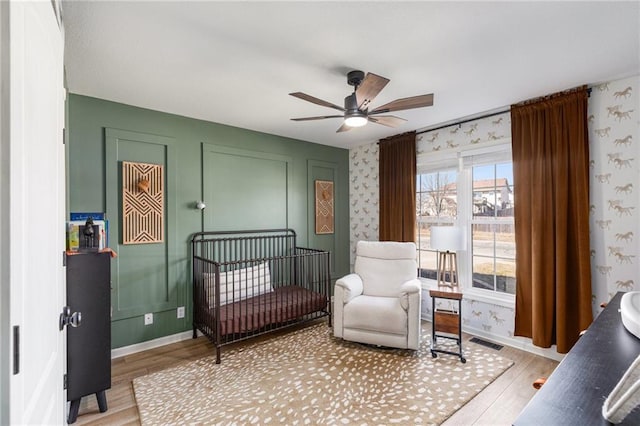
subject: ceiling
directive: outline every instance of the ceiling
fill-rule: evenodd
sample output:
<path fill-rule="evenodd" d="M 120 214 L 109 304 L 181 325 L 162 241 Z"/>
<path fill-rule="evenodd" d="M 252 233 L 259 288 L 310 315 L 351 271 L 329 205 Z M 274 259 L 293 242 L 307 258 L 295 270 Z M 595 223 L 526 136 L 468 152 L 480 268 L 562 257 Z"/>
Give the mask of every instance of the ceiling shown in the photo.
<path fill-rule="evenodd" d="M 224 124 L 338 147 L 349 148 L 390 136 L 505 107 L 513 103 L 583 84 L 594 84 L 640 74 L 640 2 L 268 2 L 264 1 L 212 2 L 121 2 L 67 1 L 62 4 L 66 35 L 65 58 L 67 82 L 70 92 Z M 409 121 L 395 129 L 371 123 L 362 128 L 336 134 L 341 118 L 296 123 L 289 118 L 335 114 L 334 110 L 291 97 L 288 93 L 299 91 L 339 105 L 353 91 L 346 81 L 346 73 L 354 68 L 388 77 L 391 81 L 372 103 L 373 108 L 398 98 L 433 93 L 435 106 L 393 113 Z"/>

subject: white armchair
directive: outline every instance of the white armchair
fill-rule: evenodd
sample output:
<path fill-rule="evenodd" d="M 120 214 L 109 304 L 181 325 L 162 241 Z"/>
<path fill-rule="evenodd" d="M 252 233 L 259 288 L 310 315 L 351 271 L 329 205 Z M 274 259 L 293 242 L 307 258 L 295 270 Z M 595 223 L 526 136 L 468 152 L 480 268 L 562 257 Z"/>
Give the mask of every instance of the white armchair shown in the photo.
<path fill-rule="evenodd" d="M 377 345 L 418 350 L 420 339 L 421 286 L 417 276 L 416 245 L 412 243 L 358 241 L 356 249 L 355 272 L 336 281 L 334 292 L 334 335 L 345 340 Z"/>

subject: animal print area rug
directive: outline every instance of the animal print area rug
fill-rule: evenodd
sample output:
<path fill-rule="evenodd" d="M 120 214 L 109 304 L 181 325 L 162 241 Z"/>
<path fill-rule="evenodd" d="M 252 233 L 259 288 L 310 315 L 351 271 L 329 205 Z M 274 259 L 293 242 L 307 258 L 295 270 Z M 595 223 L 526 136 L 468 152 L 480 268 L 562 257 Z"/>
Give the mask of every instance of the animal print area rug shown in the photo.
<path fill-rule="evenodd" d="M 372 347 L 335 339 L 325 322 L 265 341 L 237 349 L 223 350 L 221 364 L 215 364 L 215 355 L 134 379 L 133 383 L 142 425 L 182 424 L 284 424 L 288 425 L 327 424 L 440 424 L 511 366 L 513 362 L 498 355 L 496 351 L 465 341 L 464 351 L 468 363 L 462 364 L 458 357 L 442 354 L 432 359 L 429 349 L 430 336 L 423 333 L 421 348 L 417 352 Z"/>

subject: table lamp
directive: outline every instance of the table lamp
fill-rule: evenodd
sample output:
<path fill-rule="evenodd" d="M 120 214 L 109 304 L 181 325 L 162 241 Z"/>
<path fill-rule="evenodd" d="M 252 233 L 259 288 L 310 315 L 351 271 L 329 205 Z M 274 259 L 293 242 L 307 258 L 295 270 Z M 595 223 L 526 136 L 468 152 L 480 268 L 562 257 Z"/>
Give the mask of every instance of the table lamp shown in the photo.
<path fill-rule="evenodd" d="M 456 226 L 431 226 L 430 247 L 439 251 L 439 257 L 437 277 L 438 287 L 442 287 L 454 289 L 458 287 L 458 269 L 456 251 L 465 249 L 464 242 L 464 236 L 461 228 Z M 449 283 L 445 283 L 445 275 L 448 271 L 449 277 Z"/>

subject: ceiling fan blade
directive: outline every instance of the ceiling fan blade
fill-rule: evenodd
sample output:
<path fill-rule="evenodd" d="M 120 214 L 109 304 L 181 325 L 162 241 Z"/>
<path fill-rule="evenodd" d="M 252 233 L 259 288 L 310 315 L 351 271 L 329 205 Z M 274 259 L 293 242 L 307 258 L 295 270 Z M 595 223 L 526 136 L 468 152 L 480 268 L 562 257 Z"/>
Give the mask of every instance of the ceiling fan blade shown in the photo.
<path fill-rule="evenodd" d="M 369 121 L 390 127 L 397 127 L 405 123 L 408 120 L 398 117 L 388 115 L 390 116 L 384 116 L 368 117 Z"/>
<path fill-rule="evenodd" d="M 347 131 L 348 131 L 352 129 L 352 127 L 348 126 L 347 125 L 343 123 L 340 128 L 337 129 L 336 133 Z"/>
<path fill-rule="evenodd" d="M 372 101 L 389 82 L 390 80 L 372 73 L 367 73 L 367 75 L 355 91 L 359 110 L 366 110 Z"/>
<path fill-rule="evenodd" d="M 342 111 L 346 111 L 344 108 L 329 102 L 320 99 L 306 94 L 301 92 L 293 92 L 295 93 L 290 93 L 290 95 L 309 102 L 319 105 L 324 106 Z"/>
<path fill-rule="evenodd" d="M 425 95 L 421 95 L 417 96 L 398 99 L 376 108 L 368 114 L 377 114 L 395 111 L 432 106 L 433 104 L 433 94 L 429 94 Z"/>
<path fill-rule="evenodd" d="M 330 118 L 342 118 L 345 116 L 341 115 L 330 115 L 326 116 L 307 117 L 297 118 L 293 118 L 290 120 L 295 121 L 305 121 L 318 120 Z"/>

